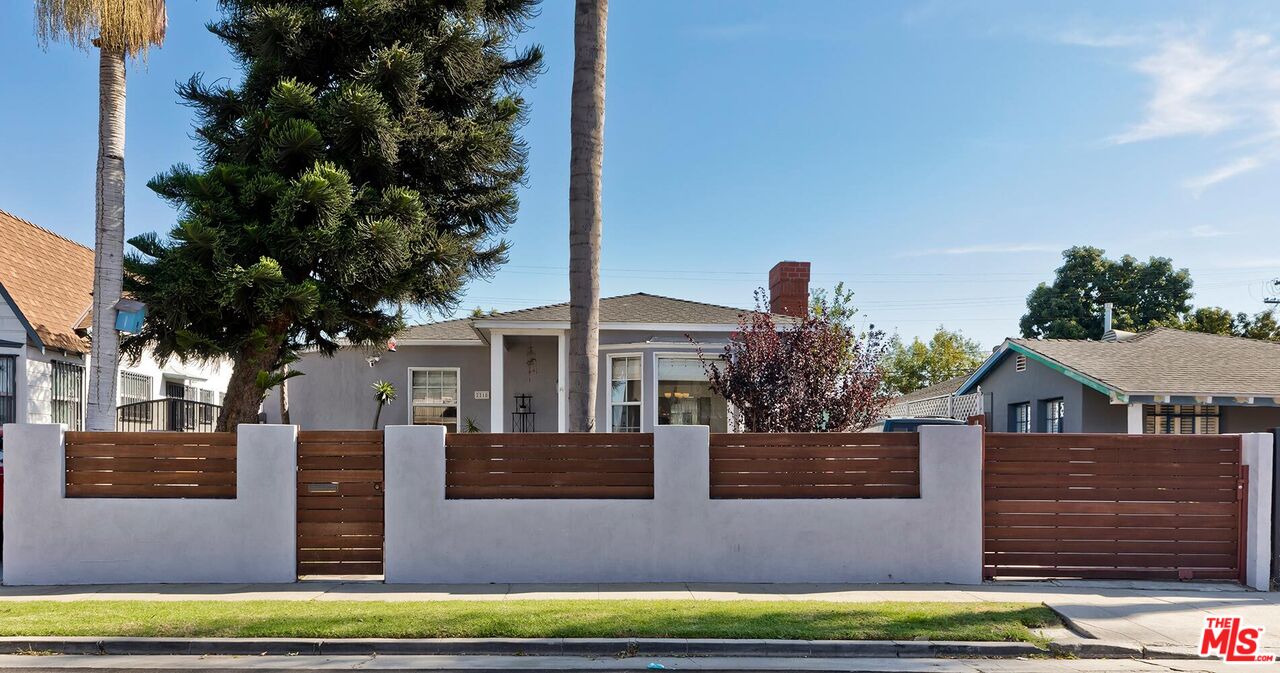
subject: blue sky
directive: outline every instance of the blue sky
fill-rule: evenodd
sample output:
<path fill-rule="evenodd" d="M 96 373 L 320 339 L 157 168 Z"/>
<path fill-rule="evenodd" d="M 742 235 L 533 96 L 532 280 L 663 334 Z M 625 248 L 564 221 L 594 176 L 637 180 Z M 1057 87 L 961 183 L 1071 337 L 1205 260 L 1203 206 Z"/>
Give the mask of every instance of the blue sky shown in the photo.
<path fill-rule="evenodd" d="M 1016 333 L 1026 294 L 1058 265 L 1062 248 L 1079 243 L 1101 246 L 1112 255 L 1169 256 L 1193 273 L 1197 305 L 1222 305 L 1234 311 L 1261 311 L 1264 281 L 1280 273 L 1280 8 L 1272 2 L 873 2 L 750 0 L 614 0 L 610 17 L 604 188 L 603 294 L 642 291 L 746 307 L 776 260 L 809 260 L 819 287 L 846 281 L 869 322 L 911 338 L 946 324 L 991 346 Z M 96 59 L 62 45 L 42 51 L 34 40 L 31 3 L 10 1 L 0 12 L 0 207 L 91 245 L 96 122 Z M 547 0 L 526 39 L 545 46 L 548 70 L 528 92 L 530 164 L 510 264 L 491 281 L 474 283 L 463 305 L 506 310 L 567 299 L 568 112 L 572 57 L 572 2 Z M 202 26 L 218 12 L 213 0 L 171 0 L 169 43 L 128 75 L 127 224 L 129 234 L 170 228 L 174 213 L 145 187 L 146 180 L 176 162 L 193 162 L 190 111 L 177 103 L 173 84 L 198 71 L 210 78 L 238 76 L 224 49 Z"/>

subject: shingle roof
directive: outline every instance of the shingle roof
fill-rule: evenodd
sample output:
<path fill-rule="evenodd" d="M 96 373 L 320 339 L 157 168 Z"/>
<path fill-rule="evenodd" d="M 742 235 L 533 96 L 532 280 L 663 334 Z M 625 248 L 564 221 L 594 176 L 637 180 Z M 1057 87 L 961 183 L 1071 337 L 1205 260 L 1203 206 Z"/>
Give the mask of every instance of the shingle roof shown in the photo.
<path fill-rule="evenodd" d="M 603 298 L 600 302 L 600 322 L 605 323 L 651 323 L 736 325 L 741 315 L 748 312 L 742 309 L 643 293 L 635 293 L 621 296 Z M 488 320 L 537 321 L 569 321 L 569 303 L 560 303 L 552 305 L 497 313 L 484 319 Z"/>
<path fill-rule="evenodd" d="M 1280 397 L 1280 343 L 1164 328 L 1158 328 L 1121 341 L 1103 341 L 1011 339 L 1013 343 L 1096 380 L 1118 391 L 1127 393 L 1206 394 L 1249 394 Z"/>
<path fill-rule="evenodd" d="M 894 398 L 891 403 L 897 404 L 946 396 L 956 392 L 971 374 L 963 374 Z"/>
<path fill-rule="evenodd" d="M 704 325 L 738 325 L 739 317 L 749 311 L 724 306 L 642 293 L 602 298 L 600 304 L 600 319 L 602 323 L 691 324 Z M 454 340 L 480 340 L 471 327 L 473 320 L 527 322 L 566 322 L 570 319 L 568 302 L 551 305 L 495 313 L 474 319 L 460 319 L 410 327 L 398 336 L 405 339 Z M 779 315 L 780 320 L 788 319 Z"/>
<path fill-rule="evenodd" d="M 75 328 L 91 305 L 94 268 L 94 252 L 90 249 L 0 209 L 0 282 L 45 346 L 72 352 L 88 352 L 88 341 L 76 334 Z"/>
<path fill-rule="evenodd" d="M 456 319 L 441 322 L 411 326 L 396 336 L 401 339 L 446 340 L 473 340 L 480 343 L 480 338 L 472 328 L 470 319 Z"/>

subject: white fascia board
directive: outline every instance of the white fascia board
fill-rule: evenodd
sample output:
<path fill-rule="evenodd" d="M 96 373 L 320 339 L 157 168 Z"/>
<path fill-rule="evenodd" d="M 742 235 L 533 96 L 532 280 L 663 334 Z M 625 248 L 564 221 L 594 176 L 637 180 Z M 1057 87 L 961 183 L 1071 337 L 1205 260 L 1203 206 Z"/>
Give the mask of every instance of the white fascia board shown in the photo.
<path fill-rule="evenodd" d="M 1151 397 L 1155 398 L 1168 397 L 1186 397 L 1197 398 L 1197 403 L 1204 404 L 1219 404 L 1252 405 L 1261 403 L 1264 407 L 1269 399 L 1280 404 L 1280 397 L 1271 393 L 1229 392 L 1213 392 L 1166 391 L 1154 392 L 1145 391 L 1126 393 L 1131 397 Z M 1205 398 L 1206 402 L 1199 402 L 1199 398 Z"/>
<path fill-rule="evenodd" d="M 668 332 L 718 332 L 731 333 L 738 329 L 738 324 L 650 323 L 601 322 L 599 326 L 600 330 L 626 330 Z M 570 323 L 566 321 L 530 321 L 508 320 L 481 320 L 474 321 L 474 327 L 478 329 L 505 330 L 570 330 Z"/>
<path fill-rule="evenodd" d="M 485 342 L 479 339 L 396 339 L 397 347 L 404 346 L 472 346 L 477 347 L 485 345 Z"/>

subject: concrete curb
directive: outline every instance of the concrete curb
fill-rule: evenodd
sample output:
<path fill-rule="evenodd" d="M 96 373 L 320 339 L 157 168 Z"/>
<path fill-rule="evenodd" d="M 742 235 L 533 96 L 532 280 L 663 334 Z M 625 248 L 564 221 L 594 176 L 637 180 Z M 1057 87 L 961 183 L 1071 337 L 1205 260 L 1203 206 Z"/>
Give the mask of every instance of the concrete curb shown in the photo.
<path fill-rule="evenodd" d="M 834 641 L 710 639 L 512 639 L 498 638 L 418 639 L 128 638 L 71 637 L 0 637 L 0 654 L 42 653 L 128 655 L 516 655 L 616 657 L 620 656 L 677 657 L 872 657 L 887 658 L 972 657 L 1023 657 L 1049 654 L 1032 643 L 933 641 Z"/>
<path fill-rule="evenodd" d="M 42 653 L 112 655 L 306 655 L 321 656 L 394 655 L 649 657 L 819 657 L 842 658 L 1017 658 L 1050 655 L 1075 657 L 1083 659 L 1200 659 L 1191 648 L 1148 648 L 1132 643 L 1076 639 L 1051 641 L 1048 651 L 1030 643 L 1013 642 L 712 639 L 470 638 L 414 639 L 213 638 L 45 637 L 0 637 L 0 654 Z"/>

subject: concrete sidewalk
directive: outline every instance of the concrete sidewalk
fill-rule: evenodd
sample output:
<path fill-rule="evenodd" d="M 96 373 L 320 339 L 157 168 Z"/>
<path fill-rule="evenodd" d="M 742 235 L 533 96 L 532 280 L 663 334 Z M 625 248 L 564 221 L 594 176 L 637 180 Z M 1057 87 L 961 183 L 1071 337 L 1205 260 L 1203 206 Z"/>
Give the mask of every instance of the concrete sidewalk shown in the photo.
<path fill-rule="evenodd" d="M 718 671 L 740 673 L 763 671 L 866 673 L 1212 673 L 1238 669 L 1242 667 L 1216 661 L 991 659 L 809 658 L 765 657 L 649 658 L 597 658 L 550 656 L 518 657 L 425 655 L 421 656 L 241 657 L 56 655 L 52 656 L 4 655 L 0 657 L 0 668 L 35 671 L 108 670 L 218 671 L 222 673 L 283 670 L 296 671 L 377 670 L 453 671 L 471 673 L 491 671 L 588 671 L 592 673 L 648 671 L 650 664 L 660 664 L 665 670 Z"/>
<path fill-rule="evenodd" d="M 1249 591 L 1231 584 L 1155 582 L 999 582 L 968 586 L 945 585 L 716 584 L 684 583 L 658 584 L 581 584 L 389 585 L 367 580 L 309 580 L 291 584 L 253 585 L 123 585 L 32 587 L 0 587 L 0 601 L 146 600 L 155 601 L 209 600 L 396 601 L 615 599 L 755 600 L 810 600 L 853 603 L 879 601 L 995 602 L 1000 601 L 1043 603 L 1056 610 L 1081 636 L 1153 647 L 1186 648 L 1197 646 L 1205 616 L 1241 616 L 1247 624 L 1264 626 L 1263 646 L 1280 651 L 1280 594 Z"/>

